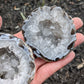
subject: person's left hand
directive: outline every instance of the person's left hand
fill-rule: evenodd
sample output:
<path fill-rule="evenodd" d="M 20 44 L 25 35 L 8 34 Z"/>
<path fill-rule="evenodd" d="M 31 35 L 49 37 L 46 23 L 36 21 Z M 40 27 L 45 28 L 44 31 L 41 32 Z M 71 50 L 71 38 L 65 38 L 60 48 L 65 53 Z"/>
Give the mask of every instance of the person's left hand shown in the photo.
<path fill-rule="evenodd" d="M 49 77 L 54 73 L 67 64 L 73 60 L 75 56 L 75 54 L 72 50 L 65 58 L 55 62 L 49 62 L 49 63 L 43 60 L 44 59 L 37 58 L 35 59 L 36 71 L 34 78 L 31 83 L 32 84 L 41 84 L 42 83 Z M 75 47 L 82 43 L 83 41 L 84 43 L 84 35 L 80 34 L 82 33 L 77 33 L 76 35 L 77 39 L 75 43 L 75 46 L 73 47 Z M 83 24 L 83 22 L 79 19 L 81 18 L 73 18 L 76 29 L 79 29 Z M 24 38 L 21 30 L 20 32 L 19 32 L 16 34 L 13 35 L 23 40 L 24 42 Z"/>
<path fill-rule="evenodd" d="M 75 54 L 72 50 L 65 58 L 55 62 L 51 62 L 49 63 L 40 58 L 36 58 L 35 60 L 36 70 L 35 76 L 32 82 L 30 83 L 33 84 L 41 84 L 42 83 L 49 77 L 54 73 L 60 69 L 64 66 L 66 65 L 74 59 L 75 55 Z M 75 48 L 77 46 L 83 42 L 84 42 L 84 35 L 80 33 L 77 33 L 76 35 L 77 39 L 75 43 L 75 47 L 74 45 Z M 80 28 L 83 24 L 82 20 L 79 18 L 73 18 L 74 23 L 76 30 Z M 23 34 L 22 36 L 22 31 L 20 31 L 20 32 L 14 35 L 15 36 L 23 40 L 24 42 Z"/>

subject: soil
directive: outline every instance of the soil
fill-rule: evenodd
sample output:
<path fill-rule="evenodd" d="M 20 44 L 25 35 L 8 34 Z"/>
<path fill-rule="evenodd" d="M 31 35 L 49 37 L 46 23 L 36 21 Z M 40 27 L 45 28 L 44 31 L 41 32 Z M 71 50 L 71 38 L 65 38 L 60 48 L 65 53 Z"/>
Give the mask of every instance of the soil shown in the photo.
<path fill-rule="evenodd" d="M 38 7 L 45 5 L 49 5 L 50 6 L 54 5 L 61 6 L 67 13 L 73 17 L 80 17 L 84 22 L 84 1 L 82 0 L 0 0 L 0 15 L 1 15 L 3 19 L 3 23 L 2 28 L 0 31 L 0 32 L 4 32 L 13 34 L 18 32 L 20 31 L 23 24 L 23 20 L 24 21 L 21 15 L 21 11 L 23 13 L 26 18 L 32 11 L 33 10 Z M 84 43 L 74 49 L 74 51 L 76 54 L 76 56 L 74 60 L 66 66 L 61 69 L 54 74 L 43 83 L 44 84 L 84 84 L 84 65 L 82 65 L 84 61 Z M 80 32 L 84 34 L 84 24 L 83 27 L 76 32 Z M 79 69 L 77 68 L 80 64 L 81 67 Z"/>

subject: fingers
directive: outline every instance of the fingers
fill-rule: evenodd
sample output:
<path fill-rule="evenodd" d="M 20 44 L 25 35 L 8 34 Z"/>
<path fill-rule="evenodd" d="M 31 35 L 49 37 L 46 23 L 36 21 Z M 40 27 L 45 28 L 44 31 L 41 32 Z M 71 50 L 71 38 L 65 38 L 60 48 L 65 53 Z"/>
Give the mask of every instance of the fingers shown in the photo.
<path fill-rule="evenodd" d="M 0 29 L 2 25 L 2 17 L 0 15 Z"/>
<path fill-rule="evenodd" d="M 82 43 L 84 42 L 84 35 L 80 33 L 77 33 L 76 36 L 77 39 L 75 43 L 74 47 L 76 47 Z M 74 22 L 74 23 L 76 30 L 83 26 L 83 22 L 80 18 L 76 17 L 72 19 Z"/>
<path fill-rule="evenodd" d="M 46 61 L 40 58 L 36 58 L 35 60 L 36 70 L 40 67 L 46 63 L 48 63 Z"/>
<path fill-rule="evenodd" d="M 23 39 L 21 40 L 25 41 L 21 30 L 20 32 L 19 32 L 13 35 L 16 36 L 18 38 Z"/>
<path fill-rule="evenodd" d="M 80 33 L 77 33 L 76 35 L 77 41 L 76 39 L 74 47 L 76 47 L 82 43 L 84 42 L 84 35 Z"/>
<path fill-rule="evenodd" d="M 80 18 L 76 17 L 72 19 L 74 22 L 74 23 L 76 30 L 83 26 L 83 22 Z"/>
<path fill-rule="evenodd" d="M 69 53 L 68 56 L 67 56 L 63 59 L 60 60 L 56 62 L 53 62 L 47 63 L 38 69 L 38 71 L 37 71 L 33 80 L 31 83 L 32 84 L 40 84 L 49 77 L 55 72 L 67 64 L 72 61 L 75 56 L 75 53 L 73 51 Z"/>

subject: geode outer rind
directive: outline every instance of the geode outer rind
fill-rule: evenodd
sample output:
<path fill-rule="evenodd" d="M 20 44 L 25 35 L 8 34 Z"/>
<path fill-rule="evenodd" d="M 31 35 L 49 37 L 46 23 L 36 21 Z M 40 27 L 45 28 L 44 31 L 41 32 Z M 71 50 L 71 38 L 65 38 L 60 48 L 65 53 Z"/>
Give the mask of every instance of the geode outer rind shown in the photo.
<path fill-rule="evenodd" d="M 54 6 L 50 7 L 46 6 L 41 7 L 43 8 L 40 7 L 35 11 L 30 14 L 32 15 L 29 15 L 27 20 L 25 20 L 25 23 L 22 29 L 24 33 L 24 37 L 26 38 L 26 43 L 32 47 L 33 48 L 33 52 L 39 57 L 41 57 L 48 60 L 57 61 L 55 60 L 60 59 L 67 55 L 70 51 L 72 48 L 73 50 L 74 43 L 76 39 L 76 33 L 75 26 L 74 26 L 72 18 L 60 7 Z"/>
<path fill-rule="evenodd" d="M 30 84 L 30 83 L 34 76 L 35 70 L 35 65 L 33 55 L 31 48 L 20 39 L 17 38 L 9 34 L 6 34 L 0 33 L 0 84 Z"/>

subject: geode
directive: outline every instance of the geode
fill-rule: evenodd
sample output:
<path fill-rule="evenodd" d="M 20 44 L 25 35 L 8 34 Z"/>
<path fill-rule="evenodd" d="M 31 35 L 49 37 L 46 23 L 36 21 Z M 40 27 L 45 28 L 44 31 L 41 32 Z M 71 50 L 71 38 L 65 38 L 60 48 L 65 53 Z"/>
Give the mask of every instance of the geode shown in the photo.
<path fill-rule="evenodd" d="M 21 40 L 9 34 L 6 34 L 0 33 L 0 84 L 28 84 L 30 83 L 34 76 L 35 71 L 35 67 L 33 55 L 31 48 Z"/>
<path fill-rule="evenodd" d="M 38 8 L 29 15 L 27 20 L 25 20 L 25 23 L 22 29 L 24 34 L 25 40 L 26 38 L 26 43 L 30 46 L 32 47 L 34 53 L 37 57 L 41 57 L 48 60 L 57 61 L 55 60 L 60 59 L 67 55 L 71 50 L 72 48 L 73 50 L 74 43 L 76 39 L 76 35 L 75 26 L 74 26 L 72 18 L 60 7 L 54 6 L 51 7 L 47 6 L 43 6 Z"/>

